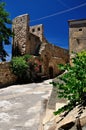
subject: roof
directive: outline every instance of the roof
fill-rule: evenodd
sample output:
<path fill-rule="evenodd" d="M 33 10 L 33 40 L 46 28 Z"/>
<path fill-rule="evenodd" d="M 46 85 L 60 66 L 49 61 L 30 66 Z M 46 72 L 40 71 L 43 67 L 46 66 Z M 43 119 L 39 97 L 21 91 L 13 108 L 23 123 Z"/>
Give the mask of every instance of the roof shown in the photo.
<path fill-rule="evenodd" d="M 76 19 L 68 20 L 68 22 L 72 22 L 81 21 L 86 21 L 86 17 L 85 19 Z"/>
<path fill-rule="evenodd" d="M 68 20 L 68 24 L 71 26 L 75 26 L 73 25 L 78 26 L 86 26 L 86 19 L 78 19 L 76 20 Z"/>

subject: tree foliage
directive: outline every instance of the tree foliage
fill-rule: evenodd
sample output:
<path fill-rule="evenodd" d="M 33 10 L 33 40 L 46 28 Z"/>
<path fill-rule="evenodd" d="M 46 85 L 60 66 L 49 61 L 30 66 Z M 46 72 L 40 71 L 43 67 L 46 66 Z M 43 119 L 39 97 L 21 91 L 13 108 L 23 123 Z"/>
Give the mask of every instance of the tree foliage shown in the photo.
<path fill-rule="evenodd" d="M 66 69 L 66 71 L 62 76 L 58 77 L 61 82 L 57 83 L 53 82 L 53 86 L 58 87 L 58 97 L 60 98 L 64 98 L 68 100 L 68 104 L 60 109 L 53 114 L 59 114 L 64 111 L 68 111 L 67 110 L 69 111 L 75 107 L 76 105 L 81 104 L 85 104 L 86 102 L 85 96 L 86 90 L 86 51 L 83 51 L 81 52 L 77 54 L 76 53 L 76 57 L 72 59 L 72 64 L 73 62 L 72 67 L 70 64 L 64 65 L 66 66 L 62 65 L 59 65 L 60 69 L 65 71 Z"/>
<path fill-rule="evenodd" d="M 0 58 L 3 62 L 4 61 L 6 60 L 6 56 L 8 56 L 8 55 L 5 49 L 4 48 L 4 44 L 7 45 L 11 44 L 10 43 L 10 42 L 9 38 L 13 36 L 11 35 L 13 35 L 11 29 L 7 26 L 11 24 L 11 20 L 9 18 L 9 14 L 10 13 L 6 12 L 5 7 L 5 3 L 4 2 L 0 2 Z"/>

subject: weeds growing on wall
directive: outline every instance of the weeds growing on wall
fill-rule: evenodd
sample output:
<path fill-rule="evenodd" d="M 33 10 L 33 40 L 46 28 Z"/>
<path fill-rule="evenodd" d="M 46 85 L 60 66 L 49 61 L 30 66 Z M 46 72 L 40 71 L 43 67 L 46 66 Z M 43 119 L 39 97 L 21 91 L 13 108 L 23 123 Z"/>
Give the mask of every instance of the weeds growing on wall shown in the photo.
<path fill-rule="evenodd" d="M 73 62 L 72 67 L 70 64 L 64 65 L 66 66 L 62 65 L 59 65 L 60 69 L 66 71 L 62 76 L 58 77 L 58 78 L 61 82 L 58 83 L 52 82 L 53 86 L 58 88 L 58 92 L 57 94 L 59 98 L 64 98 L 68 100 L 68 104 L 63 107 L 59 109 L 55 112 L 53 113 L 56 115 L 61 113 L 65 111 L 69 111 L 71 110 L 77 105 L 82 104 L 80 105 L 85 105 L 86 103 L 86 51 L 83 51 L 81 52 L 77 54 L 76 54 L 75 58 L 72 59 L 72 64 Z"/>

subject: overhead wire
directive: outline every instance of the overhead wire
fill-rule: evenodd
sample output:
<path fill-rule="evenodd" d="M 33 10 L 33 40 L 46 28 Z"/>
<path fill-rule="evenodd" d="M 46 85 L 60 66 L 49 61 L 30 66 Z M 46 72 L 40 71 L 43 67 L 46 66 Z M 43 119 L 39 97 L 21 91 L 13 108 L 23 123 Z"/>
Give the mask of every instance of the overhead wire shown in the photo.
<path fill-rule="evenodd" d="M 61 0 L 56 0 L 58 3 L 67 8 L 69 8 L 69 6 Z"/>
<path fill-rule="evenodd" d="M 59 15 L 69 12 L 73 10 L 75 10 L 82 7 L 86 6 L 86 3 L 83 3 L 81 4 L 68 9 L 57 12 L 43 17 L 33 20 L 30 21 L 33 22 L 34 22 L 45 19 Z"/>

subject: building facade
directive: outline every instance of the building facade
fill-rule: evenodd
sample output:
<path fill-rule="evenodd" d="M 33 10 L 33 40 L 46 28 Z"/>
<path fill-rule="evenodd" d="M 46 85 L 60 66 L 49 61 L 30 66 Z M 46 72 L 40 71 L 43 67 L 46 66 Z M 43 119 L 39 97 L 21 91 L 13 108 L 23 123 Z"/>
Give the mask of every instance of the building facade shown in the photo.
<path fill-rule="evenodd" d="M 33 26 L 29 26 L 29 23 L 30 19 L 28 15 L 29 14 L 23 14 L 25 15 L 21 15 L 17 17 L 13 20 L 13 24 L 12 28 L 14 33 L 13 44 L 13 56 L 16 56 L 28 54 L 40 57 L 41 60 L 42 58 L 42 69 L 41 69 L 43 74 L 45 75 L 49 75 L 51 79 L 52 78 L 55 77 L 58 73 L 59 75 L 60 70 L 58 69 L 57 64 L 62 63 L 64 64 L 68 62 L 69 60 L 69 54 L 68 50 L 64 49 L 49 43 L 44 36 L 44 29 L 42 24 L 37 25 Z"/>
<path fill-rule="evenodd" d="M 86 50 L 86 19 L 82 19 L 80 20 L 72 20 L 68 21 L 69 25 L 69 47 L 70 61 L 74 56 L 73 52 L 77 53 L 83 50 Z"/>

